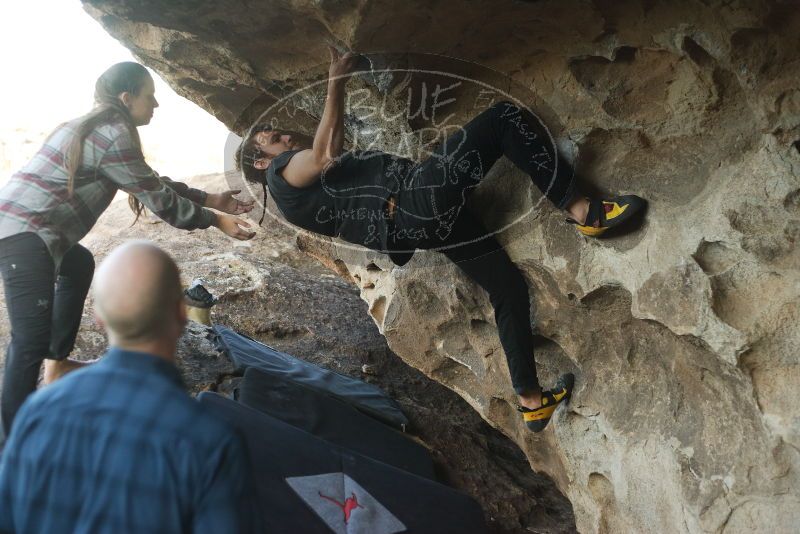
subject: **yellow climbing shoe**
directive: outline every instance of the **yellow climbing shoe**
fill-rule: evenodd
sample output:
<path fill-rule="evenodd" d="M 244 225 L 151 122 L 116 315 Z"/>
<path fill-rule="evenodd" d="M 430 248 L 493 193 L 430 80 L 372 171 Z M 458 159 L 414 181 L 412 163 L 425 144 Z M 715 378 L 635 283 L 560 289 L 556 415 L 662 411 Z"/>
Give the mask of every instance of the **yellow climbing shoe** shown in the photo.
<path fill-rule="evenodd" d="M 571 219 L 566 220 L 575 225 L 577 230 L 585 236 L 598 237 L 610 229 L 619 225 L 641 210 L 645 203 L 643 199 L 634 195 L 623 195 L 607 199 L 589 199 L 589 208 L 586 219 L 583 225 Z"/>
<path fill-rule="evenodd" d="M 552 390 L 542 392 L 542 406 L 536 409 L 530 409 L 521 406 L 517 409 L 522 413 L 523 419 L 528 429 L 534 432 L 540 432 L 546 427 L 559 404 L 564 403 L 568 403 L 574 387 L 574 375 L 570 372 L 561 377 Z"/>

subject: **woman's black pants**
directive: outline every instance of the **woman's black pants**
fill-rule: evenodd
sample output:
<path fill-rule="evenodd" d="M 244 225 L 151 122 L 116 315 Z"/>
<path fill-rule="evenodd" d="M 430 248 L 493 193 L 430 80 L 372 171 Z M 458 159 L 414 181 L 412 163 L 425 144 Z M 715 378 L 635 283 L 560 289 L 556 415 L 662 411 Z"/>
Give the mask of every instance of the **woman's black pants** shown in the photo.
<path fill-rule="evenodd" d="M 553 141 L 546 129 L 535 115 L 508 102 L 500 102 L 486 110 L 444 141 L 429 158 L 412 169 L 398 194 L 397 209 L 394 219 L 394 235 L 408 240 L 400 243 L 418 249 L 438 249 L 487 292 L 494 309 L 500 340 L 507 358 L 513 386 L 517 394 L 539 389 L 534 353 L 528 287 L 524 278 L 494 237 L 490 236 L 476 217 L 463 207 L 466 199 L 497 160 L 504 155 L 529 176 L 546 197 L 559 208 L 566 208 L 573 196 L 574 179 L 572 168 L 559 158 Z"/>
<path fill-rule="evenodd" d="M 4 434 L 8 435 L 15 415 L 25 400 L 35 389 L 42 361 L 46 358 L 58 360 L 66 358 L 73 348 L 81 321 L 84 304 L 94 274 L 94 260 L 90 251 L 80 245 L 75 245 L 67 251 L 57 271 L 46 245 L 37 234 L 25 232 L 0 240 L 0 264 L 11 331 L 11 339 L 6 351 L 0 410 Z"/>

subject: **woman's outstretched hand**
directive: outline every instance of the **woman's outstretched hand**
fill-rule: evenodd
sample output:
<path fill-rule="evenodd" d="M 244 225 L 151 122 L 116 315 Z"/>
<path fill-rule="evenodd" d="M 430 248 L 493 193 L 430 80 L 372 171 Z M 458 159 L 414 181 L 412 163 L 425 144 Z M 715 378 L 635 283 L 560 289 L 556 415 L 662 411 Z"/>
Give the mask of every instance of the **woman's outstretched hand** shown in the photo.
<path fill-rule="evenodd" d="M 337 49 L 330 45 L 328 45 L 330 55 L 329 78 L 346 80 L 354 70 L 358 61 L 361 56 L 353 52 L 348 52 L 342 55 L 341 56 Z"/>
<path fill-rule="evenodd" d="M 255 236 L 255 232 L 248 230 L 253 227 L 249 222 L 241 218 L 222 213 L 217 213 L 214 225 L 224 233 L 229 236 L 239 240 L 248 240 Z"/>
<path fill-rule="evenodd" d="M 208 193 L 206 200 L 206 207 L 212 208 L 225 213 L 236 215 L 246 213 L 252 210 L 254 205 L 254 200 L 244 201 L 234 198 L 234 195 L 240 194 L 241 190 L 231 190 L 221 193 Z"/>

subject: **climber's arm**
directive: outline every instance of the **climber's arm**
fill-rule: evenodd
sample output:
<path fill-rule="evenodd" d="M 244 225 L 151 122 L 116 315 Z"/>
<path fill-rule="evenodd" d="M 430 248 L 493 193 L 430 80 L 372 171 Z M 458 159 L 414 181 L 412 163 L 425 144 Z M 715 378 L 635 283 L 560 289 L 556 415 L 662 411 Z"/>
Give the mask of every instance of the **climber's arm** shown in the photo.
<path fill-rule="evenodd" d="M 344 102 L 346 78 L 330 78 L 328 84 L 326 102 L 321 120 L 314 137 L 312 150 L 326 163 L 341 155 L 344 142 Z"/>
<path fill-rule="evenodd" d="M 302 151 L 294 156 L 287 165 L 283 172 L 284 179 L 291 185 L 295 187 L 306 187 L 317 181 L 324 168 L 337 157 L 341 155 L 344 142 L 344 107 L 345 86 L 359 56 L 350 52 L 341 56 L 333 47 L 329 47 L 331 58 L 326 102 L 320 123 L 316 131 L 311 149 Z"/>

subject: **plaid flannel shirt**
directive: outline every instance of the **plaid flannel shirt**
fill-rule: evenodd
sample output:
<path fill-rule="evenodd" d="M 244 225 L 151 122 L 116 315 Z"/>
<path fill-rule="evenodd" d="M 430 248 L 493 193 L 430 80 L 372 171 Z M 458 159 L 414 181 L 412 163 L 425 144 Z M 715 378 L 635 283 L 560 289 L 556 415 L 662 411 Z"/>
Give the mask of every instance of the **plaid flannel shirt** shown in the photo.
<path fill-rule="evenodd" d="M 146 164 L 141 150 L 137 148 L 127 127 L 120 121 L 96 127 L 86 138 L 83 149 L 83 159 L 75 179 L 73 197 L 68 194 L 68 175 L 65 163 L 65 155 L 77 125 L 77 120 L 59 126 L 33 158 L 0 189 L 0 239 L 24 232 L 37 233 L 46 244 L 57 266 L 64 253 L 86 235 L 120 189 L 135 196 L 142 204 L 170 225 L 186 230 L 207 228 L 213 224 L 215 215 L 203 207 L 207 193 L 160 176 Z"/>
<path fill-rule="evenodd" d="M 244 442 L 233 428 L 206 411 L 205 407 L 187 394 L 177 367 L 158 356 L 112 348 L 100 362 L 71 374 L 30 396 L 18 413 L 0 460 L 0 532 L 17 533 L 183 533 L 208 534 L 227 533 L 248 534 L 262 531 L 252 475 Z"/>

